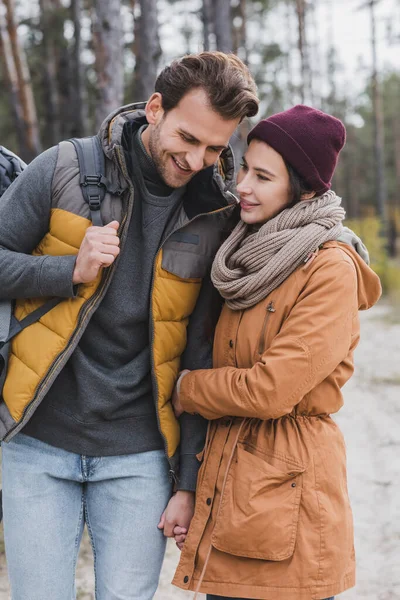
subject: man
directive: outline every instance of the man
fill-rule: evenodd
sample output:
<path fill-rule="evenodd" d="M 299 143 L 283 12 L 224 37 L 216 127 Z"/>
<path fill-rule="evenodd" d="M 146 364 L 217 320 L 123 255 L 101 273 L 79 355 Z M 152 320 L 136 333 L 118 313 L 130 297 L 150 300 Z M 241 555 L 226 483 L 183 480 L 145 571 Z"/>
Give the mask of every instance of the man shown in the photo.
<path fill-rule="evenodd" d="M 13 600 L 70 600 L 74 595 L 74 570 L 84 523 L 88 527 L 95 558 L 97 600 L 151 600 L 156 589 L 165 548 L 165 536 L 172 536 L 175 525 L 187 529 L 192 516 L 198 463 L 196 456 L 204 443 L 205 422 L 197 415 L 184 415 L 178 424 L 172 412 L 170 398 L 179 370 L 211 367 L 213 293 L 207 277 L 216 250 L 238 217 L 232 193 L 233 163 L 228 141 L 242 118 L 258 113 L 255 85 L 246 67 L 233 55 L 202 53 L 177 60 L 159 74 L 154 93 L 146 104 L 118 108 L 104 123 L 99 134 L 106 162 L 106 177 L 120 189 L 120 196 L 107 194 L 100 208 L 104 226 L 94 226 L 79 184 L 79 169 L 75 147 L 68 141 L 43 153 L 23 173 L 0 200 L 0 298 L 16 299 L 15 316 L 20 319 L 52 296 L 66 299 L 14 338 L 0 410 L 0 428 L 3 445 L 3 492 L 6 553 Z"/>

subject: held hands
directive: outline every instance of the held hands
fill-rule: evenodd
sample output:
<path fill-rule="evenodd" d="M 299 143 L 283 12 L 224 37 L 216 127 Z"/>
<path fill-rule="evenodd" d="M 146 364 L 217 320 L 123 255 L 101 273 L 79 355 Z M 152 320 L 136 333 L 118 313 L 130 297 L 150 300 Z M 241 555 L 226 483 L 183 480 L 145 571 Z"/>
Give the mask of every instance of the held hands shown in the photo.
<path fill-rule="evenodd" d="M 161 517 L 158 528 L 163 531 L 166 537 L 174 537 L 178 547 L 181 551 L 194 513 L 195 499 L 195 492 L 179 490 L 173 495 Z"/>
<path fill-rule="evenodd" d="M 176 417 L 178 418 L 184 411 L 180 402 L 179 395 L 181 382 L 183 378 L 186 374 L 190 373 L 190 371 L 186 369 L 181 372 L 178 379 L 173 392 L 172 399 L 172 403 L 174 412 Z"/>
<path fill-rule="evenodd" d="M 120 252 L 119 245 L 120 241 L 117 233 L 119 226 L 118 221 L 112 221 L 107 225 L 102 227 L 92 226 L 87 229 L 78 253 L 73 276 L 73 284 L 88 283 L 95 280 L 101 267 L 109 267 L 114 261 Z"/>
<path fill-rule="evenodd" d="M 157 528 L 161 529 L 166 537 L 174 537 L 177 545 L 180 550 L 182 549 L 189 527 L 192 518 L 194 513 L 195 497 L 194 492 L 179 490 L 172 496 L 161 518 Z M 172 395 L 172 402 L 174 413 L 177 418 L 184 412 L 179 400 L 179 394 L 181 379 L 191 371 L 185 370 L 181 372 Z"/>

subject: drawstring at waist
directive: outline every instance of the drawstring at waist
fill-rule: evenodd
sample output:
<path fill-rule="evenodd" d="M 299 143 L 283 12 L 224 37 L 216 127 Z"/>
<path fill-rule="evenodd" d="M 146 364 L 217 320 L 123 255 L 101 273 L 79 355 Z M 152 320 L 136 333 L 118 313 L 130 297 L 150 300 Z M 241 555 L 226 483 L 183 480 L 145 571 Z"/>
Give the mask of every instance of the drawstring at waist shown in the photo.
<path fill-rule="evenodd" d="M 218 518 L 222 504 L 222 500 L 227 481 L 229 470 L 233 460 L 234 455 L 239 439 L 242 429 L 247 419 L 243 419 L 236 436 L 230 456 L 228 462 L 225 474 L 221 491 L 220 500 L 217 512 L 213 529 L 211 532 L 211 540 Z M 210 541 L 210 545 L 207 554 L 205 562 L 195 591 L 194 600 L 198 599 L 198 594 L 200 590 L 201 585 L 203 581 L 210 557 L 212 549 L 212 541 Z M 209 448 L 205 447 L 205 451 L 208 453 Z M 206 438 L 206 442 L 208 441 Z"/>

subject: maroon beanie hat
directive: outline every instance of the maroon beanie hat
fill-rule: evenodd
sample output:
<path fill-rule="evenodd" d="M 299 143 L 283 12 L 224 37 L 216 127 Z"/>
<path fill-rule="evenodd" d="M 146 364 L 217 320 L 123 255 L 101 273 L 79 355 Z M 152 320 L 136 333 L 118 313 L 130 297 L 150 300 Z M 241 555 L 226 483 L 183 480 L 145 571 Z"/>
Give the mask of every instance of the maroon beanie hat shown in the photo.
<path fill-rule="evenodd" d="M 254 138 L 265 142 L 281 155 L 299 174 L 305 181 L 312 191 L 321 194 L 329 190 L 339 154 L 345 143 L 346 137 L 346 129 L 340 120 L 321 111 L 304 105 L 298 105 L 290 109 L 272 116 L 258 123 L 250 132 L 247 139 L 248 145 Z"/>

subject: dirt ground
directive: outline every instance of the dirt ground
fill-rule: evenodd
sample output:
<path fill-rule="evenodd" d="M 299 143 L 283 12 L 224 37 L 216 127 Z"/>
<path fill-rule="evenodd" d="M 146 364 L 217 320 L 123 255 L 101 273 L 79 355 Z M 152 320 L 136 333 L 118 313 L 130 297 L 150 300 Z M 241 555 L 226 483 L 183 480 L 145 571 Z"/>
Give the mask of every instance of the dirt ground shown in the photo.
<path fill-rule="evenodd" d="M 362 327 L 362 339 L 355 355 L 356 373 L 344 389 L 345 406 L 335 418 L 344 433 L 347 444 L 349 488 L 354 514 L 358 570 L 356 587 L 340 596 L 340 600 L 400 600 L 400 311 L 383 304 L 361 315 Z M 192 598 L 193 594 L 176 589 L 170 583 L 178 558 L 179 552 L 172 543 L 168 547 L 155 600 L 182 600 Z M 90 547 L 86 536 L 81 549 L 77 572 L 77 599 L 82 600 L 94 600 L 94 587 L 93 564 Z M 0 600 L 10 599 L 0 532 Z"/>

